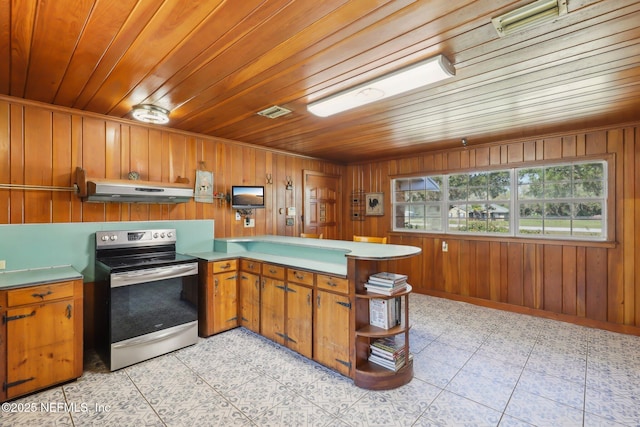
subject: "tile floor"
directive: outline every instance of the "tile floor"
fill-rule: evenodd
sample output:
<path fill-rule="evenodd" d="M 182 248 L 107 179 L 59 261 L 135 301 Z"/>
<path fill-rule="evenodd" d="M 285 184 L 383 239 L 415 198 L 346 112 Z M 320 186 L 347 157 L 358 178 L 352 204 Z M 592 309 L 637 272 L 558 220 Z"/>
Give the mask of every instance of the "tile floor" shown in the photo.
<path fill-rule="evenodd" d="M 95 356 L 88 358 L 83 376 L 76 381 L 11 402 L 24 409 L 20 413 L 0 412 L 0 425 L 149 426 L 544 426 L 640 426 L 640 338 L 479 307 L 463 303 L 413 294 L 410 301 L 412 323 L 411 338 L 415 375 L 410 384 L 394 390 L 377 392 L 360 389 L 347 379 L 241 328 L 199 341 L 197 345 L 111 373 L 107 372 Z M 51 405 L 49 412 L 42 408 L 41 403 Z"/>

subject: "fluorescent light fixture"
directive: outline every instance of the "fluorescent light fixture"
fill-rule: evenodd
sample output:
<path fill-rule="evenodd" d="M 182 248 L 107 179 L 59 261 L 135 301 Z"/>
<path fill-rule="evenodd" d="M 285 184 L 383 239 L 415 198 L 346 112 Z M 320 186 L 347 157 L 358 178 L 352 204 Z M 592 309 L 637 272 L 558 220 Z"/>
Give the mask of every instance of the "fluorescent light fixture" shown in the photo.
<path fill-rule="evenodd" d="M 311 103 L 307 105 L 308 111 L 317 116 L 325 117 L 399 94 L 455 76 L 455 69 L 444 55 L 439 55 L 414 64 L 381 77 L 328 97 Z"/>
<path fill-rule="evenodd" d="M 163 108 L 149 104 L 141 104 L 133 106 L 132 110 L 132 114 L 133 118 L 139 121 L 147 123 L 156 124 L 165 124 L 169 122 L 169 116 L 168 118 L 169 111 Z"/>
<path fill-rule="evenodd" d="M 567 14 L 567 0 L 537 0 L 522 7 L 492 19 L 493 24 L 500 37 L 530 28 L 556 19 L 560 16 Z"/>

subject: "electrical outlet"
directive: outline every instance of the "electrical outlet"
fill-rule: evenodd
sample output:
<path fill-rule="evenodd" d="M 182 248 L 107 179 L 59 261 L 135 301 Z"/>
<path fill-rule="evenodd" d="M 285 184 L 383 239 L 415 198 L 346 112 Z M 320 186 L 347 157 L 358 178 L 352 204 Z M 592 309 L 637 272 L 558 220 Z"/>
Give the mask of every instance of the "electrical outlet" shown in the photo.
<path fill-rule="evenodd" d="M 446 241 L 443 241 L 442 244 L 442 251 L 444 252 L 448 252 L 448 245 Z"/>
<path fill-rule="evenodd" d="M 236 211 L 235 217 L 236 221 L 237 221 L 241 220 L 241 216 L 240 212 Z"/>
<path fill-rule="evenodd" d="M 0 260 L 0 270 L 2 270 L 6 269 L 6 260 Z"/>
<path fill-rule="evenodd" d="M 251 228 L 255 227 L 255 219 L 251 218 L 246 218 L 244 223 L 244 227 L 247 228 Z"/>

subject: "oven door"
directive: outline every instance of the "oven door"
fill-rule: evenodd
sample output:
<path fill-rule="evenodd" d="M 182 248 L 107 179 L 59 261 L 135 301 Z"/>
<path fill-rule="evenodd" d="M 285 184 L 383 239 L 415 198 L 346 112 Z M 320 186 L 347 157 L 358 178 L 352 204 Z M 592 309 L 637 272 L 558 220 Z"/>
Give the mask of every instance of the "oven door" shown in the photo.
<path fill-rule="evenodd" d="M 110 274 L 109 319 L 109 330 L 111 349 L 111 366 L 112 370 L 192 344 L 197 340 L 198 296 L 198 262 L 115 273 Z"/>

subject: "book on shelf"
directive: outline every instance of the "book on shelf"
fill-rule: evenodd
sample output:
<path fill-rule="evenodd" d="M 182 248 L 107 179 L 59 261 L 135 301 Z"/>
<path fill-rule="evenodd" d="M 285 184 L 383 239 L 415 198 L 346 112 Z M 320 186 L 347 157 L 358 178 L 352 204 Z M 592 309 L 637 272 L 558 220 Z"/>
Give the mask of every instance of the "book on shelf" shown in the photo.
<path fill-rule="evenodd" d="M 398 286 L 390 287 L 385 286 L 381 286 L 368 282 L 364 284 L 365 289 L 369 292 L 378 294 L 382 295 L 391 296 L 395 294 L 403 292 L 407 289 L 407 283 L 402 284 Z"/>
<path fill-rule="evenodd" d="M 371 299 L 369 302 L 369 323 L 373 326 L 379 327 L 385 329 L 389 329 L 396 326 L 400 323 L 401 302 L 399 298 L 394 298 L 390 299 Z"/>
<path fill-rule="evenodd" d="M 368 359 L 370 362 L 396 372 L 405 366 L 406 362 L 406 358 L 404 356 L 400 357 L 394 361 L 382 358 L 373 354 L 371 354 Z M 410 353 L 408 358 L 410 361 L 413 359 L 413 355 Z"/>
<path fill-rule="evenodd" d="M 402 284 L 407 282 L 408 276 L 400 274 L 393 273 L 387 272 L 379 272 L 369 276 L 368 282 L 371 283 L 377 284 L 381 286 L 393 286 Z"/>
<path fill-rule="evenodd" d="M 406 275 L 396 273 L 386 272 L 379 272 L 374 274 L 370 275 L 370 278 L 373 278 L 379 280 L 393 283 L 405 280 L 409 277 Z"/>
<path fill-rule="evenodd" d="M 390 336 L 386 337 L 378 338 L 374 340 L 370 343 L 370 347 L 378 349 L 385 352 L 390 355 L 396 355 L 405 350 L 405 340 L 403 335 L 399 334 L 399 335 Z"/>

